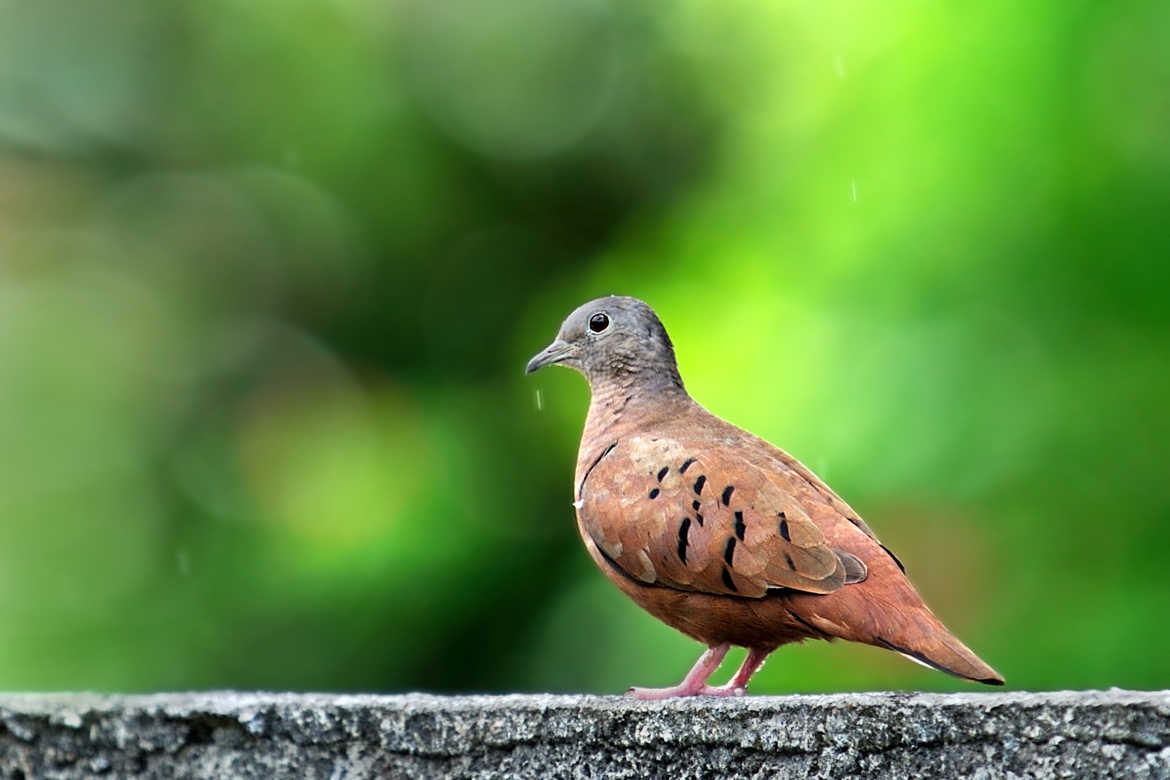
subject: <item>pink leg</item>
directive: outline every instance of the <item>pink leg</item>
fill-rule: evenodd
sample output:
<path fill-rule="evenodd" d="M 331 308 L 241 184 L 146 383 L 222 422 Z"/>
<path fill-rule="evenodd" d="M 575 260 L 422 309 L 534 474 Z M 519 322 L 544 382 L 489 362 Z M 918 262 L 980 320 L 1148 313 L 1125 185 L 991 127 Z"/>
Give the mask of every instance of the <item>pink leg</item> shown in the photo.
<path fill-rule="evenodd" d="M 703 691 L 707 695 L 730 695 L 741 696 L 746 695 L 748 681 L 763 663 L 770 651 L 765 651 L 757 649 L 750 649 L 743 662 L 733 677 L 727 683 L 722 686 Z"/>
<path fill-rule="evenodd" d="M 647 688 L 631 687 L 627 693 L 639 699 L 652 700 L 697 695 L 712 690 L 705 682 L 716 670 L 730 648 L 729 644 L 725 643 L 721 645 L 708 647 L 680 684 L 666 688 Z"/>

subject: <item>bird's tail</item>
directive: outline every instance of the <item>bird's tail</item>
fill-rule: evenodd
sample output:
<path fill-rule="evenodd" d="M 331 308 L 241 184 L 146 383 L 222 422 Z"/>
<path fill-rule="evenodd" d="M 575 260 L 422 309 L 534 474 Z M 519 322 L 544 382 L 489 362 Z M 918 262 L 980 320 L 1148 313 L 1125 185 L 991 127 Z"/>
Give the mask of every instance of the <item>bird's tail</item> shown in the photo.
<path fill-rule="evenodd" d="M 848 586 L 828 596 L 812 597 L 806 603 L 807 622 L 831 636 L 869 644 L 897 652 L 913 661 L 961 678 L 992 685 L 1004 685 L 1003 677 L 954 636 L 922 601 L 907 579 L 899 577 L 886 579 L 884 592 L 867 594 L 862 586 Z"/>
<path fill-rule="evenodd" d="M 950 632 L 924 604 L 917 609 L 904 611 L 900 619 L 891 625 L 887 624 L 879 634 L 865 638 L 868 643 L 894 651 L 913 661 L 958 677 L 990 685 L 1004 685 L 1004 678 Z"/>

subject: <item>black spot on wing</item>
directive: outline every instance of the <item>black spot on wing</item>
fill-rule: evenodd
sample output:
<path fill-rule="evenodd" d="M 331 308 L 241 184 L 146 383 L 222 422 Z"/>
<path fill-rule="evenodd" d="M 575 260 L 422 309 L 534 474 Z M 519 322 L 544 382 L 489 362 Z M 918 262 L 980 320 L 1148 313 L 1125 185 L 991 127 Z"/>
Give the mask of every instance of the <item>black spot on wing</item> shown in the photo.
<path fill-rule="evenodd" d="M 615 441 L 602 451 L 588 469 L 579 484 L 577 496 L 578 500 L 582 498 L 584 486 L 593 469 L 615 448 L 618 442 Z"/>
<path fill-rule="evenodd" d="M 727 588 L 734 592 L 739 592 L 735 585 L 728 569 L 724 568 L 722 572 L 722 581 Z"/>
<path fill-rule="evenodd" d="M 787 522 L 784 511 L 778 514 L 779 520 L 778 529 L 781 536 L 787 543 L 791 541 Z"/>
<path fill-rule="evenodd" d="M 724 506 L 729 506 L 730 499 L 732 494 L 734 490 L 734 486 L 729 485 L 724 488 L 722 492 L 721 499 Z"/>
<path fill-rule="evenodd" d="M 784 554 L 785 560 L 787 565 L 790 570 L 795 571 L 795 566 L 791 556 L 787 553 Z"/>
<path fill-rule="evenodd" d="M 648 496 L 651 500 L 657 498 L 660 493 L 660 489 L 656 487 L 649 492 Z"/>
<path fill-rule="evenodd" d="M 746 528 L 743 517 L 743 511 L 736 511 L 734 514 L 735 520 L 735 524 L 734 528 L 736 536 L 743 542 L 746 530 Z"/>
<path fill-rule="evenodd" d="M 695 494 L 700 495 L 705 484 L 707 479 L 705 475 L 700 475 L 696 480 L 693 487 Z"/>
<path fill-rule="evenodd" d="M 736 543 L 736 537 L 729 537 L 726 544 L 724 554 L 724 559 L 728 566 L 733 566 L 733 559 Z"/>
<path fill-rule="evenodd" d="M 693 457 L 686 459 L 679 469 L 680 474 L 685 473 L 688 468 L 694 463 L 695 463 L 697 459 Z"/>
<path fill-rule="evenodd" d="M 879 545 L 895 563 L 904 574 L 906 570 L 902 563 L 892 551 L 883 544 L 879 543 Z"/>
<path fill-rule="evenodd" d="M 695 500 L 692 502 L 692 506 L 695 511 L 699 511 L 701 504 L 699 500 Z"/>
<path fill-rule="evenodd" d="M 906 570 L 905 567 L 895 554 L 887 547 L 883 544 L 878 542 L 880 546 L 904 574 Z M 868 536 L 873 537 L 872 533 L 859 518 L 851 517 L 847 517 L 848 521 Z"/>
<path fill-rule="evenodd" d="M 789 614 L 790 616 L 810 631 L 814 637 L 825 637 L 829 635 L 813 626 L 790 609 Z"/>
<path fill-rule="evenodd" d="M 696 512 L 695 514 L 697 522 L 701 528 L 704 523 L 704 516 L 700 513 Z"/>
<path fill-rule="evenodd" d="M 678 533 L 678 538 L 677 553 L 679 558 L 684 565 L 686 564 L 686 552 L 688 544 L 688 536 L 691 520 L 688 516 L 681 521 Z"/>
<path fill-rule="evenodd" d="M 660 483 L 668 472 L 669 468 L 668 466 L 663 466 L 657 474 L 657 481 Z"/>

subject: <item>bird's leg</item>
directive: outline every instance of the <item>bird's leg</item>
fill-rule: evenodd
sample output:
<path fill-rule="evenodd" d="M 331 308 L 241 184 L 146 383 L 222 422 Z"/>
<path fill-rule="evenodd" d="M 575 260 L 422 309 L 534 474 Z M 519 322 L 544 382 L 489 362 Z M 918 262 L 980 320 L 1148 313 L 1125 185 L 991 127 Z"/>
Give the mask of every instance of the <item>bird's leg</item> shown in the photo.
<path fill-rule="evenodd" d="M 700 693 L 704 695 L 732 695 L 739 696 L 746 695 L 748 681 L 763 663 L 770 651 L 752 648 L 733 677 L 724 685 L 713 688 L 709 687 Z"/>
<path fill-rule="evenodd" d="M 730 644 L 724 643 L 707 649 L 688 673 L 682 682 L 675 686 L 664 688 L 630 688 L 628 694 L 642 700 L 653 700 L 697 695 L 715 690 L 706 685 L 707 680 L 717 669 L 730 648 Z"/>

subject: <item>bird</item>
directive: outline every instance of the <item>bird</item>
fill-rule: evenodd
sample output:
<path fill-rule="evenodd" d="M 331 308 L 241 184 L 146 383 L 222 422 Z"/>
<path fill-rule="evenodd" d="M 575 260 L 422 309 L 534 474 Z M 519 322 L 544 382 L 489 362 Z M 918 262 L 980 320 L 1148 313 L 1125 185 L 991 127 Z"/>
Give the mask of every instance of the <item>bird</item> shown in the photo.
<path fill-rule="evenodd" d="M 549 365 L 571 367 L 586 377 L 591 396 L 576 463 L 573 492 L 578 530 L 591 559 L 622 592 L 657 619 L 707 646 L 680 684 L 665 688 L 630 688 L 628 693 L 639 699 L 745 695 L 750 678 L 774 650 L 788 643 L 814 639 L 855 641 L 894 651 L 917 663 L 975 682 L 1002 686 L 1004 678 L 953 635 L 924 603 L 895 554 L 883 544 L 858 513 L 803 464 L 782 449 L 710 413 L 688 395 L 679 373 L 673 345 L 658 315 L 643 300 L 610 295 L 587 302 L 568 314 L 554 340 L 527 363 L 527 375 Z M 732 645 L 748 650 L 741 666 L 724 686 L 708 683 Z"/>

